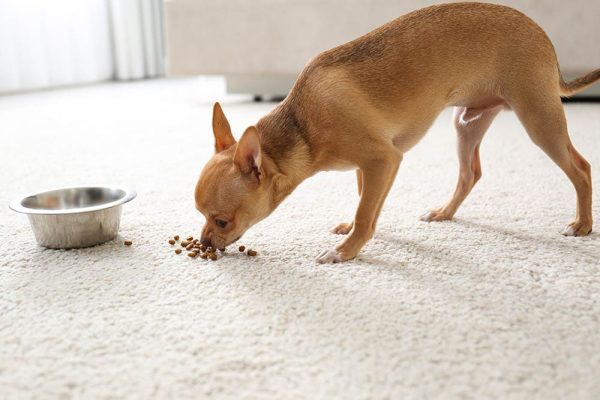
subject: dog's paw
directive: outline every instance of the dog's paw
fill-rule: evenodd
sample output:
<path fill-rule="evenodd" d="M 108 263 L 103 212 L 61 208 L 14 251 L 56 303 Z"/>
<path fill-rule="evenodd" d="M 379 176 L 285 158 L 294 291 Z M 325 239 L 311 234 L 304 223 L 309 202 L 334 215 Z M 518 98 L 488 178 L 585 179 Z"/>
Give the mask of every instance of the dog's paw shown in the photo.
<path fill-rule="evenodd" d="M 349 233 L 352 229 L 353 225 L 353 221 L 352 223 L 341 223 L 331 229 L 331 232 L 335 234 L 345 235 Z"/>
<path fill-rule="evenodd" d="M 342 262 L 342 257 L 340 253 L 339 253 L 335 250 L 324 250 L 316 259 L 316 261 L 321 264 L 330 263 L 337 263 Z"/>
<path fill-rule="evenodd" d="M 451 220 L 452 216 L 440 210 L 431 210 L 420 216 L 420 220 L 423 221 L 427 222 L 440 221 Z"/>
<path fill-rule="evenodd" d="M 585 236 L 590 233 L 592 229 L 591 224 L 586 224 L 579 222 L 574 222 L 565 226 L 560 233 L 565 236 Z"/>

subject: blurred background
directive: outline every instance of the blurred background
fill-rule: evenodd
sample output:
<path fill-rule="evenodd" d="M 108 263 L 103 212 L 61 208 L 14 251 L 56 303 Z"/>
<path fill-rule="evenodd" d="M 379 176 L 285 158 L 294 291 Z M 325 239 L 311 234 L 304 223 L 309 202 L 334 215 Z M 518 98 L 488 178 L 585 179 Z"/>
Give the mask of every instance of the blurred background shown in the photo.
<path fill-rule="evenodd" d="M 163 1 L 157 0 L 59 0 L 55 1 L 33 0 L 1 0 L 0 5 L 0 93 L 10 93 L 115 80 L 125 80 L 149 78 L 164 76 L 165 69 Z"/>
<path fill-rule="evenodd" d="M 243 0 L 213 1 L 193 0 L 0 0 L 0 94 L 4 94 L 108 81 L 203 75 L 223 77 L 228 93 L 244 93 L 258 96 L 285 96 L 299 72 L 309 59 L 319 52 L 352 39 L 406 12 L 435 3 L 427 0 L 375 0 L 369 1 L 347 0 L 256 0 L 251 2 Z M 600 3 L 586 0 L 531 0 L 527 1 L 506 0 L 495 2 L 515 7 L 534 19 L 548 34 L 555 45 L 563 72 L 568 79 L 600 66 L 600 48 L 593 42 L 600 37 L 600 25 L 596 22 L 600 11 Z M 598 96 L 600 92 L 598 88 L 587 91 L 583 96 Z"/>

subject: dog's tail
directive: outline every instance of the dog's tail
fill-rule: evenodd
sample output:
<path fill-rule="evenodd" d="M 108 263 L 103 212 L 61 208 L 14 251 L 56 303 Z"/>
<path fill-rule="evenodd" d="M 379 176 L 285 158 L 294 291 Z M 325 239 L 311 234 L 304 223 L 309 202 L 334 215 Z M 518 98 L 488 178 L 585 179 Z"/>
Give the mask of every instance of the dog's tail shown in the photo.
<path fill-rule="evenodd" d="M 569 82 L 565 82 L 561 76 L 560 80 L 561 96 L 566 97 L 570 96 L 579 92 L 585 89 L 593 84 L 600 79 L 600 69 L 597 69 L 581 77 L 575 79 Z"/>

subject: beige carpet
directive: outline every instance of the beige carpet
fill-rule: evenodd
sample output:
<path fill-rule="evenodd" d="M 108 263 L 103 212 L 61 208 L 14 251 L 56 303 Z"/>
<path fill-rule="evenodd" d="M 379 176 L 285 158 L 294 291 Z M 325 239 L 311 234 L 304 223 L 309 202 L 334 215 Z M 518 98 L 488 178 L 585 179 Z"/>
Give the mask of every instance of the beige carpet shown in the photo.
<path fill-rule="evenodd" d="M 340 240 L 327 229 L 352 217 L 357 200 L 353 173 L 322 173 L 307 181 L 268 219 L 256 226 L 240 241 L 260 251 L 255 260 L 235 253 L 214 263 L 175 255 L 166 241 L 171 234 L 198 234 L 202 222 L 193 205 L 193 188 L 200 168 L 211 155 L 210 102 L 219 97 L 237 135 L 275 104 L 254 104 L 220 95 L 220 81 L 191 79 L 107 85 L 0 98 L 0 204 L 0 353 L 0 399 L 57 398 L 379 399 L 394 398 L 600 399 L 600 234 L 582 238 L 563 237 L 557 232 L 574 217 L 575 193 L 564 174 L 530 142 L 512 112 L 500 115 L 482 144 L 483 178 L 452 222 L 429 224 L 418 221 L 419 214 L 446 201 L 454 188 L 457 171 L 454 134 L 450 126 L 450 110 L 441 115 L 429 134 L 405 159 L 381 216 L 377 233 L 355 261 L 333 265 L 317 265 L 314 257 Z M 13 197 L 47 188 L 102 182 L 133 186 L 140 196 L 124 208 L 120 237 L 134 240 L 132 248 L 125 248 L 120 240 L 93 248 L 68 251 L 43 250 L 35 245 L 26 217 L 10 212 L 6 206 Z M 594 217 L 600 222 L 600 104 L 575 104 L 566 106 L 573 143 L 592 164 L 594 172 Z"/>

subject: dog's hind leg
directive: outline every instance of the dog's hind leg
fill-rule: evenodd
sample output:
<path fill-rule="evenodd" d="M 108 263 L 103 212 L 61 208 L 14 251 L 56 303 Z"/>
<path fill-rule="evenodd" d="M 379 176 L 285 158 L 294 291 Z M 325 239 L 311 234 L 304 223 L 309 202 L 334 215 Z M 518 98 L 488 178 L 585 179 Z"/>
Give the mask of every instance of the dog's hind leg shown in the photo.
<path fill-rule="evenodd" d="M 481 176 L 481 169 L 479 153 L 479 147 L 483 137 L 493 120 L 502 108 L 501 106 L 496 106 L 492 108 L 480 109 L 461 107 L 455 107 L 453 122 L 457 133 L 457 148 L 459 160 L 459 175 L 457 185 L 454 193 L 451 199 L 442 207 L 438 209 L 430 211 L 421 216 L 421 220 L 429 222 L 432 221 L 439 221 L 452 219 L 457 210 Z"/>
<path fill-rule="evenodd" d="M 562 104 L 558 95 L 549 94 L 541 90 L 511 101 L 511 105 L 534 143 L 539 147 L 563 170 L 574 186 L 577 194 L 577 210 L 575 220 L 566 226 L 561 233 L 568 236 L 583 236 L 589 234 L 592 229 L 592 192 L 591 169 L 590 165 L 576 150 L 570 140 L 567 129 L 567 124 Z"/>
<path fill-rule="evenodd" d="M 331 229 L 332 233 L 344 235 L 348 234 L 353 228 L 353 222 L 348 223 L 341 223 Z M 358 192 L 359 198 L 362 193 L 362 186 L 363 182 L 362 175 L 362 171 L 357 168 L 356 173 Z"/>

